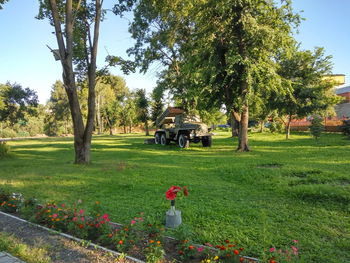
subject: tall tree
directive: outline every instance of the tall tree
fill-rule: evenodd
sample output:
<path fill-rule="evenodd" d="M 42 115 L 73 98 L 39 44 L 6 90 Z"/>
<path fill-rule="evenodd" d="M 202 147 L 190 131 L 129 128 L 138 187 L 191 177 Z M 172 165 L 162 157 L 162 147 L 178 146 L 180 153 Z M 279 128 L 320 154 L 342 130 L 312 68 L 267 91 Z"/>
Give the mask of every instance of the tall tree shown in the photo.
<path fill-rule="evenodd" d="M 8 122 L 11 127 L 18 122 L 26 120 L 26 115 L 35 115 L 36 111 L 35 109 L 38 105 L 38 98 L 36 92 L 28 88 L 22 88 L 22 86 L 16 83 L 12 84 L 8 83 L 6 84 L 0 84 L 0 98 L 2 98 L 2 102 L 0 104 L 0 122 Z"/>
<path fill-rule="evenodd" d="M 208 90 L 222 99 L 228 111 L 236 114 L 236 118 L 239 122 L 239 134 L 237 151 L 249 151 L 248 135 L 249 108 L 253 101 L 255 96 L 259 96 L 261 92 L 267 89 L 281 89 L 280 82 L 274 58 L 279 50 L 286 48 L 290 45 L 292 26 L 298 23 L 298 16 L 292 12 L 290 1 L 282 1 L 282 5 L 277 5 L 271 0 L 223 0 L 217 1 L 209 0 L 200 8 L 198 21 L 197 46 L 199 56 L 196 57 L 203 72 L 213 89 Z"/>
<path fill-rule="evenodd" d="M 310 51 L 300 51 L 297 46 L 291 54 L 282 54 L 279 59 L 279 63 L 280 67 L 278 72 L 284 79 L 283 83 L 289 91 L 285 96 L 275 96 L 270 101 L 278 110 L 281 115 L 286 117 L 284 121 L 287 140 L 290 135 L 290 125 L 292 120 L 296 118 L 300 119 L 312 114 L 322 114 L 338 103 L 340 98 L 334 94 L 333 90 L 335 83 L 324 79 L 323 76 L 331 73 L 332 65 L 331 56 L 325 56 L 323 48 L 315 48 L 314 52 Z"/>
<path fill-rule="evenodd" d="M 136 92 L 136 108 L 139 121 L 140 121 L 144 124 L 146 136 L 149 136 L 149 129 L 148 125 L 149 117 L 149 101 L 147 97 L 145 89 L 138 89 Z"/>
<path fill-rule="evenodd" d="M 153 89 L 151 96 L 151 119 L 154 125 L 155 125 L 156 121 L 157 118 L 161 115 L 164 110 L 163 95 L 163 89 L 159 86 L 157 86 L 157 87 Z"/>
<path fill-rule="evenodd" d="M 273 0 L 220 0 L 186 1 L 154 1 L 138 0 L 134 9 L 135 19 L 131 28 L 132 36 L 137 40 L 132 54 L 148 65 L 153 60 L 170 61 L 162 75 L 162 79 L 169 85 L 173 85 L 178 95 L 190 100 L 183 103 L 189 108 L 197 107 L 199 100 L 205 100 L 219 108 L 224 103 L 227 111 L 239 122 L 239 137 L 237 151 L 249 151 L 248 136 L 249 107 L 256 96 L 266 89 L 282 89 L 274 58 L 279 50 L 290 46 L 292 27 L 299 23 L 299 16 L 292 12 L 290 1 L 281 0 L 281 4 L 277 5 Z M 121 0 L 128 8 L 133 1 L 125 1 Z"/>
<path fill-rule="evenodd" d="M 40 8 L 38 18 L 41 19 L 48 18 L 52 26 L 54 26 L 56 38 L 59 50 L 59 58 L 61 62 L 63 73 L 63 83 L 68 96 L 69 104 L 72 117 L 74 133 L 75 163 L 83 164 L 91 162 L 90 153 L 92 133 L 94 127 L 95 109 L 96 60 L 99 37 L 99 29 L 103 13 L 102 8 L 103 0 L 90 1 L 86 0 L 39 0 Z M 75 70 L 79 72 L 81 76 L 87 75 L 88 87 L 88 111 L 86 125 L 84 125 L 83 119 L 78 98 Z"/>

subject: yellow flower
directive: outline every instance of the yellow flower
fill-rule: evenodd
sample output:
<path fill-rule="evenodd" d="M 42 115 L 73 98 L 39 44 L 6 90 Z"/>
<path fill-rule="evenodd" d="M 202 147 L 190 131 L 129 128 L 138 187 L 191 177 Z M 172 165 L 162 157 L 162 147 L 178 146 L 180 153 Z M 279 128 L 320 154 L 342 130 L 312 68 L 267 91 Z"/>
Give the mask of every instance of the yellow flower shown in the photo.
<path fill-rule="evenodd" d="M 220 257 L 216 256 L 215 255 L 214 260 L 218 260 L 219 258 Z"/>

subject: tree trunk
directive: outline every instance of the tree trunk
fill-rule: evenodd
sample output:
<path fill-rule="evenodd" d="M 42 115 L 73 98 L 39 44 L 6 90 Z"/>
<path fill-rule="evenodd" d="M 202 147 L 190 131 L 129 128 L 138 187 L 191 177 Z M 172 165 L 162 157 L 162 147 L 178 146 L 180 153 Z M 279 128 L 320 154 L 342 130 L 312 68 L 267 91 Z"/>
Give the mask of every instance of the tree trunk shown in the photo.
<path fill-rule="evenodd" d="M 123 125 L 124 133 L 125 135 L 127 133 L 126 129 L 126 125 Z"/>
<path fill-rule="evenodd" d="M 232 137 L 237 137 L 239 133 L 239 119 L 236 118 L 237 113 L 234 112 L 234 110 L 232 110 L 230 116 L 231 129 L 231 133 Z"/>
<path fill-rule="evenodd" d="M 258 132 L 262 133 L 263 132 L 264 122 L 265 121 L 260 121 L 260 131 Z"/>
<path fill-rule="evenodd" d="M 98 123 L 96 123 L 98 134 L 101 134 L 102 130 L 101 129 L 101 119 L 100 104 L 100 95 L 97 96 L 96 107 L 96 122 Z"/>
<path fill-rule="evenodd" d="M 288 120 L 285 128 L 286 134 L 286 139 L 289 139 L 290 137 L 290 128 L 292 117 L 290 114 L 288 117 Z"/>
<path fill-rule="evenodd" d="M 109 130 L 110 135 L 113 135 L 113 128 L 111 126 Z"/>
<path fill-rule="evenodd" d="M 239 127 L 238 145 L 237 150 L 237 151 L 242 152 L 250 151 L 250 149 L 248 145 L 248 130 L 249 112 L 248 105 L 244 105 L 242 108 L 241 119 Z"/>
<path fill-rule="evenodd" d="M 148 122 L 146 119 L 145 124 L 145 128 L 146 136 L 149 136 L 149 131 Z"/>
<path fill-rule="evenodd" d="M 73 44 L 74 22 L 72 0 L 66 0 L 65 21 L 65 31 L 63 36 L 61 25 L 61 18 L 60 18 L 56 0 L 50 0 L 51 12 L 54 24 L 57 43 L 59 48 L 60 58 L 63 70 L 63 80 L 69 103 L 73 123 L 75 155 L 75 163 L 80 164 L 85 164 L 90 163 L 90 153 L 92 133 L 94 125 L 95 111 L 95 89 L 96 67 L 97 48 L 99 33 L 99 27 L 101 19 L 101 5 L 99 0 L 96 0 L 95 4 L 96 10 L 93 41 L 90 41 L 90 62 L 88 54 L 86 54 L 86 60 L 88 67 L 88 87 L 89 91 L 88 100 L 88 114 L 86 126 L 84 128 L 84 125 L 77 93 L 73 64 Z M 90 34 L 90 28 L 88 28 L 88 34 Z M 65 35 L 66 41 L 63 40 Z"/>

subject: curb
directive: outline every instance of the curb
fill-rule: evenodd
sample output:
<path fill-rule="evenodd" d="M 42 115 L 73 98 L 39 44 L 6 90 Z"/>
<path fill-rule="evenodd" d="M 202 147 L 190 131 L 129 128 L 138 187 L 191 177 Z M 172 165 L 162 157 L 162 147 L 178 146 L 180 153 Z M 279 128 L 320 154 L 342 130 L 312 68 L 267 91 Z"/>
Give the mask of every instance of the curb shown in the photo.
<path fill-rule="evenodd" d="M 59 232 L 34 223 L 28 221 L 12 215 L 5 213 L 0 211 L 0 214 L 3 215 L 7 216 L 22 222 L 27 223 L 31 225 L 50 232 L 54 232 L 56 234 L 69 239 L 82 243 L 84 240 L 77 238 L 68 234 L 62 233 Z M 120 256 L 123 254 L 106 248 L 99 245 L 93 243 L 89 243 L 88 246 L 90 248 L 96 249 L 97 248 L 109 253 L 110 253 L 116 256 Z M 133 257 L 129 256 L 126 255 L 125 258 L 132 261 L 139 263 L 147 263 L 143 261 Z"/>

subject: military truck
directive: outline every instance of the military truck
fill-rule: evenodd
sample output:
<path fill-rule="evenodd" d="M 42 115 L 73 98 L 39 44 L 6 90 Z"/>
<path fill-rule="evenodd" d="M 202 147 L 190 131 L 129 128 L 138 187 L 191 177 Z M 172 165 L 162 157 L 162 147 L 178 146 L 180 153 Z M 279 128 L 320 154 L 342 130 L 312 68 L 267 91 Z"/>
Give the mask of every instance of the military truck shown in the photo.
<path fill-rule="evenodd" d="M 178 107 L 169 107 L 157 118 L 156 123 L 157 129 L 155 133 L 155 144 L 168 145 L 172 141 L 178 144 L 182 148 L 188 148 L 190 142 L 197 143 L 202 142 L 203 147 L 210 147 L 212 144 L 212 133 L 210 133 L 210 130 L 207 125 L 201 122 L 199 116 L 193 115 L 186 115 L 183 109 Z"/>

